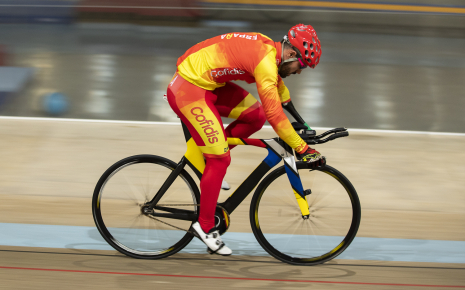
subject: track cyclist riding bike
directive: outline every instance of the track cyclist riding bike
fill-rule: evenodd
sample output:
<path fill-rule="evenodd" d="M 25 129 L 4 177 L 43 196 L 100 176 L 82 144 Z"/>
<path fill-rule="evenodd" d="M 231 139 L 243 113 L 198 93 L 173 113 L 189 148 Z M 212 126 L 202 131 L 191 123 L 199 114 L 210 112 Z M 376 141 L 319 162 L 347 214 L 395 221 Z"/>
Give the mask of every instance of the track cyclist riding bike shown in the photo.
<path fill-rule="evenodd" d="M 307 67 L 314 68 L 319 62 L 321 54 L 320 42 L 312 26 L 300 24 L 291 28 L 281 42 L 275 42 L 263 34 L 257 33 L 228 33 L 204 41 L 190 48 L 177 60 L 177 70 L 167 89 L 167 96 L 170 106 L 187 127 L 195 142 L 203 154 L 206 161 L 206 166 L 200 184 L 201 195 L 199 219 L 191 226 L 195 233 L 209 248 L 209 252 L 224 255 L 231 255 L 233 251 L 223 243 L 215 226 L 215 211 L 223 179 L 231 161 L 230 151 L 234 146 L 228 146 L 227 137 L 246 138 L 261 129 L 267 119 L 279 137 L 295 150 L 299 159 L 317 166 L 323 164 L 325 160 L 319 152 L 309 147 L 296 132 L 284 112 L 282 106 L 292 106 L 289 92 L 282 79 L 294 74 L 299 74 Z M 261 104 L 250 93 L 230 81 L 242 80 L 248 83 L 256 82 Z M 221 116 L 236 119 L 224 129 Z"/>

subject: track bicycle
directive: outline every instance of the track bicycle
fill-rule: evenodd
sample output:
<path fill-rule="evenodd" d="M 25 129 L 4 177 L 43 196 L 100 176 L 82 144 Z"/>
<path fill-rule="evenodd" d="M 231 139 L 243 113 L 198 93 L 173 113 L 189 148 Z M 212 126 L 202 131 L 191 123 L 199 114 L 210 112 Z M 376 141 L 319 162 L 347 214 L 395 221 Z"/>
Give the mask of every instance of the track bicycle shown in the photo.
<path fill-rule="evenodd" d="M 293 149 L 279 138 L 266 139 L 238 138 L 228 138 L 229 145 L 248 145 L 267 149 L 267 156 L 233 193 L 224 202 L 218 203 L 215 215 L 216 226 L 223 235 L 230 226 L 230 216 L 246 197 L 257 186 L 250 204 L 250 222 L 254 236 L 266 252 L 284 262 L 297 265 L 314 265 L 326 262 L 338 256 L 351 244 L 358 230 L 361 216 L 360 202 L 354 187 L 342 173 L 327 164 L 318 167 L 302 162 L 296 162 Z M 200 194 L 198 186 L 185 167 L 189 166 L 200 181 L 205 165 L 203 157 L 186 127 L 182 124 L 188 150 L 178 163 L 160 156 L 150 155 L 136 155 L 120 160 L 106 170 L 99 180 L 93 193 L 92 208 L 94 221 L 103 238 L 116 250 L 132 258 L 153 259 L 165 258 L 183 249 L 194 237 L 191 225 L 197 220 L 200 208 Z M 336 128 L 319 135 L 313 130 L 303 129 L 297 132 L 309 145 L 320 144 L 349 135 L 346 128 Z M 291 103 L 287 109 L 298 122 L 306 125 Z M 270 172 L 282 159 L 285 164 Z"/>

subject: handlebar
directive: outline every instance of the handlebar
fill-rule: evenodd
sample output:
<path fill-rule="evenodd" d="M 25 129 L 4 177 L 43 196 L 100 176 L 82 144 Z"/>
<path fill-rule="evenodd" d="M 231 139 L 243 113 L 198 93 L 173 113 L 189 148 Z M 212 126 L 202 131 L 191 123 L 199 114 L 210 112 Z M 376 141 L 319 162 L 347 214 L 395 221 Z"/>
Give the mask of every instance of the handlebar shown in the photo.
<path fill-rule="evenodd" d="M 325 143 L 329 141 L 333 140 L 337 138 L 349 136 L 349 133 L 347 132 L 347 128 L 335 128 L 327 131 L 319 135 L 316 135 L 316 131 L 311 129 L 308 125 L 299 114 L 293 104 L 291 100 L 289 102 L 282 104 L 283 108 L 291 114 L 298 123 L 293 123 L 294 128 L 299 135 L 307 144 L 312 145 Z M 324 139 L 321 138 L 328 136 L 329 134 L 330 136 Z"/>
<path fill-rule="evenodd" d="M 302 130 L 298 133 L 299 135 L 307 144 L 312 145 L 325 143 L 332 140 L 342 137 L 350 136 L 349 135 L 349 133 L 346 128 L 336 128 L 329 130 L 317 136 L 314 135 L 316 134 L 314 130 Z M 324 139 L 322 139 L 323 137 L 328 136 L 329 134 L 330 136 Z"/>
<path fill-rule="evenodd" d="M 315 137 L 315 138 L 320 139 L 330 134 L 340 132 L 344 132 L 348 130 L 345 128 L 335 128 L 333 129 L 332 129 L 321 134 Z M 342 135 L 341 137 L 343 137 Z"/>

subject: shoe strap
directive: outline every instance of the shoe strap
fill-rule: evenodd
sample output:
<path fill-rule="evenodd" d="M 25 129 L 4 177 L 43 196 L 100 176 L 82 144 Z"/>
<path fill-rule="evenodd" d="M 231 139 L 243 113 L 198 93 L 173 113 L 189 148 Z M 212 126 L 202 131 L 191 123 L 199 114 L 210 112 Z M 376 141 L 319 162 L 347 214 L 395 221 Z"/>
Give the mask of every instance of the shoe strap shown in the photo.
<path fill-rule="evenodd" d="M 226 245 L 222 242 L 218 248 L 217 250 L 213 250 L 210 248 L 209 247 L 210 251 L 210 254 L 215 254 Z"/>

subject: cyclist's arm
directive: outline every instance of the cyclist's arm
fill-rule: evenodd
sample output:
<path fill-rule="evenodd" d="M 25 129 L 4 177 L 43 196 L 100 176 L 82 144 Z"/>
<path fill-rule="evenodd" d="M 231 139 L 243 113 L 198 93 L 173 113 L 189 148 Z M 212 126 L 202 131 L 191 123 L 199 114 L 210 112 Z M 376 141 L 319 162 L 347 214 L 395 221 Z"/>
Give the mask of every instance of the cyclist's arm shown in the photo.
<path fill-rule="evenodd" d="M 277 67 L 275 61 L 275 56 L 271 50 L 260 62 L 254 70 L 254 75 L 256 82 L 258 91 L 266 117 L 268 121 L 280 138 L 284 140 L 289 145 L 297 152 L 301 152 L 306 150 L 308 146 L 297 133 L 296 133 L 286 115 L 285 115 L 281 105 L 281 100 L 278 91 L 278 80 Z"/>
<path fill-rule="evenodd" d="M 278 92 L 280 99 L 281 103 L 287 103 L 291 101 L 290 94 L 288 89 L 285 85 L 284 82 L 280 76 L 278 74 L 278 82 L 277 84 Z"/>
<path fill-rule="evenodd" d="M 285 85 L 281 77 L 278 74 L 278 91 L 281 103 L 282 103 L 283 108 L 287 110 L 294 118 L 297 122 L 302 124 L 306 126 L 307 128 L 311 130 L 310 126 L 303 120 L 295 108 L 291 100 L 289 91 L 287 87 Z"/>

